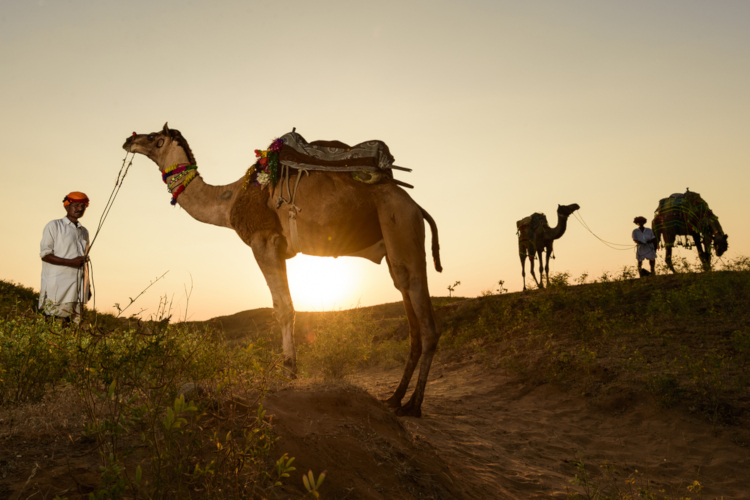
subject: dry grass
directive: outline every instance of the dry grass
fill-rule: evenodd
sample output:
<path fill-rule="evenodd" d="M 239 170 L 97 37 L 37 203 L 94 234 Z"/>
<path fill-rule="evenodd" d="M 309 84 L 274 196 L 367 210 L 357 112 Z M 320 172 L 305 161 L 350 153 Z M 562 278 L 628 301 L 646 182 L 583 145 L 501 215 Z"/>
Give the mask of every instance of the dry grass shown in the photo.
<path fill-rule="evenodd" d="M 45 395 L 41 401 L 21 404 L 15 406 L 7 405 L 0 406 L 0 439 L 5 439 L 16 436 L 45 436 L 66 435 L 72 432 L 78 433 L 82 430 L 85 419 L 84 407 L 74 387 L 70 386 L 65 386 Z"/>

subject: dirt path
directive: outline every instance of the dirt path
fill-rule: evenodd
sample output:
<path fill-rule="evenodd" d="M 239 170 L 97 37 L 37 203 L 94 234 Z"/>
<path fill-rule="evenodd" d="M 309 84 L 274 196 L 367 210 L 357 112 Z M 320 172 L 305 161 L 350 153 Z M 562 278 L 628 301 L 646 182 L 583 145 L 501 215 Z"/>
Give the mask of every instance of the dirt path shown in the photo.
<path fill-rule="evenodd" d="M 651 401 L 641 401 L 625 388 L 612 388 L 595 397 L 584 397 L 573 389 L 551 385 L 529 385 L 469 360 L 434 365 L 421 418 L 398 418 L 377 400 L 389 396 L 401 374 L 401 370 L 374 371 L 355 377 L 350 384 L 328 384 L 303 380 L 271 392 L 264 402 L 278 439 L 270 464 L 285 452 L 296 459 L 297 470 L 271 498 L 303 498 L 302 473 L 329 471 L 320 495 L 327 500 L 344 499 L 565 499 L 568 493 L 582 492 L 569 482 L 578 473 L 575 464 L 580 456 L 593 483 L 603 487 L 612 482 L 624 492 L 629 478 L 634 480 L 633 488 L 648 486 L 652 492 L 670 497 L 750 499 L 750 455 L 747 445 L 749 431 L 736 427 L 713 428 L 704 416 L 681 410 L 664 410 Z M 42 432 L 37 435 L 15 435 L 0 442 L 0 498 L 51 498 L 62 492 L 71 499 L 84 498 L 99 484 L 99 459 L 95 443 L 84 441 L 74 429 L 66 431 Z M 702 497 L 686 489 L 697 479 L 704 486 Z M 35 414 L 40 420 L 50 408 L 39 408 Z M 600 466 L 606 462 L 615 467 L 610 474 Z"/>
<path fill-rule="evenodd" d="M 626 390 L 615 390 L 608 396 L 588 398 L 552 385 L 528 386 L 503 375 L 501 370 L 490 371 L 469 361 L 464 363 L 437 365 L 431 375 L 421 419 L 403 418 L 406 428 L 432 445 L 456 477 L 460 477 L 467 498 L 565 498 L 566 494 L 578 491 L 569 481 L 575 476 L 577 453 L 586 464 L 592 481 L 602 486 L 613 480 L 620 489 L 627 488 L 626 478 L 636 479 L 633 488 L 650 484 L 653 492 L 664 490 L 663 494 L 672 497 L 693 496 L 686 488 L 697 479 L 703 486 L 703 498 L 750 499 L 750 455 L 748 447 L 737 444 L 737 429 L 729 427 L 714 431 L 705 418 L 663 409 L 650 402 L 639 402 Z M 352 381 L 378 398 L 388 397 L 400 375 L 400 370 L 361 375 Z M 605 461 L 616 468 L 607 478 L 603 473 Z"/>

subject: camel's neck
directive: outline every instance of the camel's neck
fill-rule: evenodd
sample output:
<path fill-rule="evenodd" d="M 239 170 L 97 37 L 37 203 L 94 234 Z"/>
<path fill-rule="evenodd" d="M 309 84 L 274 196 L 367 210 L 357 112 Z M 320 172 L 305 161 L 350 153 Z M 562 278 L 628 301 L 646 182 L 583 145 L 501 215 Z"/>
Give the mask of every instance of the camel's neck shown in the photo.
<path fill-rule="evenodd" d="M 213 186 L 204 182 L 202 177 L 198 176 L 190 182 L 177 199 L 178 204 L 195 219 L 205 223 L 231 228 L 230 219 L 230 211 L 233 203 L 237 197 L 238 189 L 241 189 L 242 179 L 228 185 L 220 186 Z M 174 152 L 156 161 L 159 166 L 160 171 L 176 163 L 189 163 L 189 159 L 181 148 L 175 148 Z"/>
<path fill-rule="evenodd" d="M 714 218 L 710 220 L 709 224 L 712 232 L 712 236 L 723 235 L 723 230 L 718 220 L 718 218 Z"/>
<path fill-rule="evenodd" d="M 552 228 L 545 232 L 545 236 L 549 239 L 555 240 L 561 238 L 564 234 L 567 228 L 568 217 L 560 214 L 558 214 L 558 221 L 556 227 Z"/>

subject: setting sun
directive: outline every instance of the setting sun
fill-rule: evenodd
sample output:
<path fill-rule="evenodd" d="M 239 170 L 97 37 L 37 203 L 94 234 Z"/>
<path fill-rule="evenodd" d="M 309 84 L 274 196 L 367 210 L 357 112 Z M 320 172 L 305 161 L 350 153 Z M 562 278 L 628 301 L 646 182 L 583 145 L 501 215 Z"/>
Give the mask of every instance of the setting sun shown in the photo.
<path fill-rule="evenodd" d="M 341 308 L 348 308 L 352 306 L 351 294 L 354 288 L 354 278 L 353 273 L 355 269 L 353 259 L 349 258 L 314 257 L 300 254 L 287 262 L 288 278 L 292 299 L 297 310 L 329 310 Z"/>

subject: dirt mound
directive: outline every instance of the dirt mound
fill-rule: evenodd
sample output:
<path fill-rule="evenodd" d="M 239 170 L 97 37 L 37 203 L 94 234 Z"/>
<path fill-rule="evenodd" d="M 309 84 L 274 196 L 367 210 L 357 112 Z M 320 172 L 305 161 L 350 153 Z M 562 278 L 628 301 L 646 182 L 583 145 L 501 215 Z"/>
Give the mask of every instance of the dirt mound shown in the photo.
<path fill-rule="evenodd" d="M 423 440 L 414 437 L 404 426 L 403 422 L 371 395 L 359 388 L 348 386 L 300 385 L 282 390 L 268 396 L 263 404 L 272 418 L 273 430 L 280 438 L 276 445 L 275 460 L 285 452 L 295 458 L 295 468 L 283 491 L 295 497 L 305 493 L 301 476 L 311 469 L 316 477 L 324 470 L 328 472 L 320 493 L 324 498 L 389 499 L 458 499 L 465 498 L 458 480 L 433 447 Z"/>

